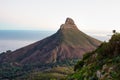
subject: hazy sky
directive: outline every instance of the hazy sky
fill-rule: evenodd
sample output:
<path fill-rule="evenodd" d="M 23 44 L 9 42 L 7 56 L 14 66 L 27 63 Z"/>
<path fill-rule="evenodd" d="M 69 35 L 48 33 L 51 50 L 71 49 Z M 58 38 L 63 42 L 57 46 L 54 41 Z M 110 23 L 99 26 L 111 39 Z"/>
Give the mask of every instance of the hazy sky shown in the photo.
<path fill-rule="evenodd" d="M 60 25 L 64 22 L 67 17 L 69 17 L 73 18 L 79 29 L 84 30 L 91 31 L 95 30 L 96 31 L 110 31 L 114 29 L 118 30 L 119 32 L 120 24 L 120 0 L 0 0 L 0 29 L 27 29 L 32 30 L 30 29 L 37 30 L 55 30 L 59 29 Z"/>

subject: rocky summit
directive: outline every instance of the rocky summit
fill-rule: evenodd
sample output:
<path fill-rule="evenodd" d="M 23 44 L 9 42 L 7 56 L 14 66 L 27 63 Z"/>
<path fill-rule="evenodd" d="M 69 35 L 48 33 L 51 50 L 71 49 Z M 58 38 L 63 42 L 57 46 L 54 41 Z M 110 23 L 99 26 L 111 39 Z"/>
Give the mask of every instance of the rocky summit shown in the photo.
<path fill-rule="evenodd" d="M 21 48 L 17 50 L 10 53 L 5 53 L 0 55 L 0 61 L 1 63 L 5 62 L 12 63 L 15 65 L 35 64 L 45 64 L 56 63 L 61 61 L 74 59 L 78 59 L 82 58 L 84 53 L 89 52 L 95 50 L 101 43 L 100 41 L 91 37 L 79 30 L 74 22 L 71 18 L 67 18 L 64 24 L 61 25 L 59 30 L 54 34 L 44 39 L 29 45 Z"/>

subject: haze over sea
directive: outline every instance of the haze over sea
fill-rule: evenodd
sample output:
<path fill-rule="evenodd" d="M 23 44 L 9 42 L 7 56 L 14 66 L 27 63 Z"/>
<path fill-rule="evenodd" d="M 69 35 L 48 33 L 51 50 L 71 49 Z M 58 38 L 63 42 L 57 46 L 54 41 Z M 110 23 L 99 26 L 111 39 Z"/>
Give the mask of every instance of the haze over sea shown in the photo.
<path fill-rule="evenodd" d="M 13 51 L 20 48 L 28 45 L 35 42 L 40 40 L 51 35 L 57 31 L 41 31 L 37 30 L 39 31 L 35 30 L 0 30 L 0 53 L 3 52 L 5 52 L 7 50 L 11 50 Z M 111 32 L 94 32 L 90 31 L 92 32 L 88 31 L 90 32 L 86 31 L 82 31 L 89 35 L 99 40 L 104 41 L 108 41 L 110 37 Z"/>

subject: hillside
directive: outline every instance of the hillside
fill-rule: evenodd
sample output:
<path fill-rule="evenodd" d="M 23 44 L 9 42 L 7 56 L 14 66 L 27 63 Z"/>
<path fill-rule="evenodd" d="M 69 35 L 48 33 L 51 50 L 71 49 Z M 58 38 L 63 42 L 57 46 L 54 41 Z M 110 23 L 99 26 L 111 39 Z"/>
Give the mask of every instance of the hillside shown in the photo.
<path fill-rule="evenodd" d="M 55 63 L 59 61 L 62 61 L 68 59 L 73 59 L 82 58 L 82 55 L 85 53 L 96 49 L 96 47 L 100 45 L 101 42 L 87 35 L 78 29 L 74 22 L 71 18 L 67 18 L 65 24 L 62 24 L 59 30 L 54 34 L 46 38 L 35 43 L 31 44 L 27 46 L 17 50 L 9 54 L 5 54 L 5 56 L 0 57 L 0 62 L 9 62 L 16 63 L 21 65 L 28 64 L 42 64 Z"/>
<path fill-rule="evenodd" d="M 74 68 L 75 72 L 75 73 L 67 77 L 69 78 L 66 79 L 71 80 L 120 80 L 120 33 L 115 33 L 109 41 L 110 42 L 105 42 L 100 45 L 96 50 L 90 53 L 85 54 L 82 60 L 77 63 Z"/>
<path fill-rule="evenodd" d="M 61 67 L 65 67 L 74 65 L 78 60 L 79 59 L 81 59 L 86 52 L 89 52 L 95 50 L 101 43 L 102 42 L 98 40 L 91 37 L 79 30 L 74 22 L 71 18 L 67 18 L 64 24 L 61 25 L 59 30 L 54 34 L 44 39 L 29 45 L 21 48 L 12 52 L 10 51 L 9 51 L 5 53 L 0 54 L 0 68 L 1 72 L 0 75 L 0 79 L 12 79 L 20 76 L 25 77 L 22 75 L 28 75 L 28 73 L 36 71 L 42 73 L 48 69 L 52 69 L 52 68 L 60 66 Z"/>

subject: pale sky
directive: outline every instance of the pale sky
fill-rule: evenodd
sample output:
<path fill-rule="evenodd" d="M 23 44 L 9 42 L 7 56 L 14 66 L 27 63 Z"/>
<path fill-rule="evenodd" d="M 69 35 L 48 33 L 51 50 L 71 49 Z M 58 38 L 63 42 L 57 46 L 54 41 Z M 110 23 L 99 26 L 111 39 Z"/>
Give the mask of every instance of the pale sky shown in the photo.
<path fill-rule="evenodd" d="M 4 29 L 11 30 L 54 30 L 52 31 L 58 30 L 61 24 L 65 22 L 65 20 L 67 17 L 71 17 L 73 19 L 80 30 L 93 31 L 99 32 L 100 31 L 111 31 L 115 28 L 118 32 L 120 29 L 120 0 L 0 0 L 0 30 L 6 30 Z"/>

